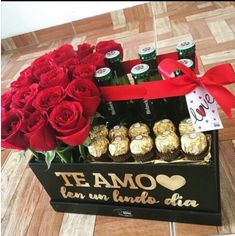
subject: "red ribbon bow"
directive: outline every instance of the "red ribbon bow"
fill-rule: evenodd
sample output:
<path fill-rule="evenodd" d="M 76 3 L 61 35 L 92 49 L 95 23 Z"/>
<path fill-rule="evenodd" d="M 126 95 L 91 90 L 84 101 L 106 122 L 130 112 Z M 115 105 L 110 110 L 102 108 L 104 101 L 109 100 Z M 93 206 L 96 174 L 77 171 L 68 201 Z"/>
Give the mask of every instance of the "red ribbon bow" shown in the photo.
<path fill-rule="evenodd" d="M 101 87 L 100 89 L 103 96 L 104 100 L 109 101 L 116 101 L 134 99 L 153 99 L 170 97 L 181 96 L 187 94 L 191 92 L 198 86 L 202 86 L 210 93 L 227 115 L 230 118 L 232 118 L 231 108 L 235 108 L 235 96 L 231 93 L 225 88 L 222 86 L 225 85 L 230 84 L 235 82 L 235 74 L 231 65 L 229 64 L 225 64 L 216 66 L 208 70 L 204 75 L 199 78 L 191 70 L 181 63 L 169 58 L 166 58 L 159 63 L 158 69 L 165 79 L 160 81 L 147 82 L 136 85 L 126 85 L 107 87 Z M 176 78 L 171 78 L 171 73 L 179 69 L 185 74 L 179 76 Z"/>
<path fill-rule="evenodd" d="M 235 74 L 231 65 L 229 64 L 224 64 L 216 66 L 208 70 L 205 74 L 198 78 L 194 72 L 193 72 L 183 64 L 171 59 L 167 58 L 160 63 L 158 67 L 159 72 L 163 75 L 166 80 L 164 80 L 171 83 L 174 87 L 175 91 L 181 93 L 186 94 L 193 91 L 197 86 L 201 86 L 207 90 L 217 102 L 230 119 L 232 116 L 232 111 L 231 113 L 232 108 L 235 108 L 235 96 L 229 91 L 222 86 L 225 85 L 230 84 L 235 82 Z M 176 78 L 170 78 L 171 73 L 177 70 L 178 68 L 185 74 Z M 169 84 L 165 87 L 169 89 Z"/>

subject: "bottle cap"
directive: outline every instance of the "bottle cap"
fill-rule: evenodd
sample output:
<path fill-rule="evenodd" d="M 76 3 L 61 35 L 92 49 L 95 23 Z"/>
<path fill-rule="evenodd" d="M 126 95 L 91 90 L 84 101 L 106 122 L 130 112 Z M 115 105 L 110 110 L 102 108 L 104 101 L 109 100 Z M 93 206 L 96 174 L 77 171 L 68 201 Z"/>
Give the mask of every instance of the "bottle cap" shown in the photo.
<path fill-rule="evenodd" d="M 141 75 L 149 71 L 149 66 L 146 64 L 138 64 L 139 65 L 135 65 L 133 68 L 132 66 L 131 73 L 134 77 L 135 76 Z"/>
<path fill-rule="evenodd" d="M 110 51 L 105 54 L 105 59 L 112 63 L 118 61 L 122 60 L 121 59 L 121 56 L 119 51 L 117 50 L 113 50 L 111 51 Z"/>
<path fill-rule="evenodd" d="M 112 74 L 110 68 L 106 67 L 105 67 L 98 69 L 96 72 L 95 77 L 97 80 L 98 81 L 104 81 L 108 80 L 112 78 Z"/>
<path fill-rule="evenodd" d="M 156 57 L 156 51 L 154 47 L 150 46 L 149 47 L 145 47 L 138 50 L 140 51 L 138 52 L 140 59 L 144 61 L 146 60 L 155 59 Z"/>
<path fill-rule="evenodd" d="M 194 53 L 196 48 L 195 45 L 196 44 L 192 41 L 186 40 L 188 41 L 183 41 L 177 44 L 176 48 L 176 52 L 177 51 L 179 55 L 189 55 Z"/>

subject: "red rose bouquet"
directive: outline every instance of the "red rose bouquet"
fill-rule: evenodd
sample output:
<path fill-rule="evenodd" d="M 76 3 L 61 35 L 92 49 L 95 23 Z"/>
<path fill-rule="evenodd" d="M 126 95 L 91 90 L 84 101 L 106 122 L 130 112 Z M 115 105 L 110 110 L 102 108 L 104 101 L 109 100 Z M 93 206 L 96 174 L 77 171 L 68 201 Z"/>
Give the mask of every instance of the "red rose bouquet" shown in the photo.
<path fill-rule="evenodd" d="M 96 70 L 101 67 L 105 66 L 104 61 L 104 54 L 109 50 L 116 49 L 122 51 L 121 46 L 113 41 L 99 42 L 96 46 L 85 43 L 79 45 L 75 51 L 72 46 L 68 44 L 63 45 L 55 50 L 40 57 L 33 61 L 30 66 L 21 72 L 17 80 L 11 83 L 10 90 L 1 95 L 1 109 L 2 113 L 1 122 L 2 127 L 1 140 L 2 147 L 11 149 L 24 150 L 30 149 L 36 158 L 43 157 L 47 163 L 49 167 L 53 159 L 57 157 L 63 162 L 70 162 L 72 157 L 72 151 L 79 148 L 82 153 L 81 148 L 88 136 L 91 123 L 101 100 L 101 95 L 93 80 Z"/>

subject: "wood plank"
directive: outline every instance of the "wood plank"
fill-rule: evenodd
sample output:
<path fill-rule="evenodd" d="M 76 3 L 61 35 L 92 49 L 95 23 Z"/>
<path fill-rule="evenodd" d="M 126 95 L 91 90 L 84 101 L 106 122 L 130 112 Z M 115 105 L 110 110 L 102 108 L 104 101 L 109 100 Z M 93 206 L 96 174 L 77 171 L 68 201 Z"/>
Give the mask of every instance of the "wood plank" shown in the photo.
<path fill-rule="evenodd" d="M 196 236 L 200 235 L 201 236 L 214 235 L 218 234 L 217 227 L 215 226 L 199 225 L 193 224 L 175 223 L 176 236 L 178 235 L 181 236 Z"/>
<path fill-rule="evenodd" d="M 11 150 L 10 149 L 6 149 L 2 148 L 1 153 L 1 166 L 2 168 L 5 163 L 7 159 L 11 152 Z"/>
<path fill-rule="evenodd" d="M 2 203 L 1 208 L 1 217 L 5 217 L 4 216 L 10 204 L 12 198 L 17 188 L 19 183 L 21 184 L 22 183 L 21 179 L 23 175 L 25 168 L 26 168 L 31 157 L 31 153 L 29 152 L 26 153 L 26 158 L 25 158 L 21 160 L 20 161 L 19 152 L 12 152 L 9 156 L 5 164 L 2 169 L 2 173 L 1 180 L 2 183 L 1 188 L 1 199 Z M 24 183 L 25 185 L 28 183 Z"/>
<path fill-rule="evenodd" d="M 169 226 L 168 222 L 158 221 L 149 220 L 131 219 L 115 217 L 97 216 L 95 229 L 94 236 L 118 236 L 122 235 L 135 236 L 141 236 L 143 235 L 148 236 L 166 236 L 170 235 Z"/>
<path fill-rule="evenodd" d="M 235 231 L 235 176 L 235 150 L 232 141 L 224 141 L 219 143 L 220 152 L 220 178 L 221 194 L 222 216 L 222 226 L 218 228 L 218 232 L 221 234 L 225 234 L 234 233 Z"/>
<path fill-rule="evenodd" d="M 72 235 L 81 236 L 93 236 L 93 233 L 95 224 L 96 216 L 94 215 L 74 214 L 70 214 L 66 213 L 64 215 L 61 227 L 59 234 L 59 236 L 68 236 Z"/>
<path fill-rule="evenodd" d="M 26 168 L 20 183 L 17 190 L 12 198 L 8 208 L 3 218 L 2 223 L 2 235 L 5 236 L 13 235 L 22 236 L 26 235 L 29 225 L 41 193 L 42 187 L 36 177 L 33 173 L 30 168 Z"/>
<path fill-rule="evenodd" d="M 47 193 L 46 193 L 44 189 L 41 194 L 37 205 L 32 218 L 29 228 L 27 232 L 27 236 L 37 235 L 38 236 L 44 236 L 46 231 L 46 234 L 51 236 L 55 236 L 59 235 L 60 228 L 64 214 L 56 212 L 50 205 L 49 200 L 50 202 L 50 199 Z"/>

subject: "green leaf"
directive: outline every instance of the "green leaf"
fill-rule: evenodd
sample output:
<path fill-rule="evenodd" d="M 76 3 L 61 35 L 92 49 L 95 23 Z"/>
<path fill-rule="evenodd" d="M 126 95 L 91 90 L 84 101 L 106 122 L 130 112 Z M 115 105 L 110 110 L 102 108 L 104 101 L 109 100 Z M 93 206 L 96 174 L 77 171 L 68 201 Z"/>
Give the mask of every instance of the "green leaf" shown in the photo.
<path fill-rule="evenodd" d="M 83 145 L 79 145 L 79 150 L 81 155 L 83 159 L 86 159 L 85 146 Z"/>
<path fill-rule="evenodd" d="M 86 137 L 88 138 L 84 141 L 82 145 L 88 147 L 91 143 L 91 141 L 90 137 Z"/>
<path fill-rule="evenodd" d="M 44 152 L 46 164 L 47 164 L 48 168 L 49 169 L 51 165 L 51 163 L 55 157 L 55 150 L 51 150 L 53 151 L 48 151 Z"/>
<path fill-rule="evenodd" d="M 104 115 L 103 117 L 100 113 L 96 112 L 94 118 L 100 118 L 104 119 Z"/>
<path fill-rule="evenodd" d="M 36 159 L 39 159 L 38 153 L 34 150 L 32 148 L 28 148 Z"/>

